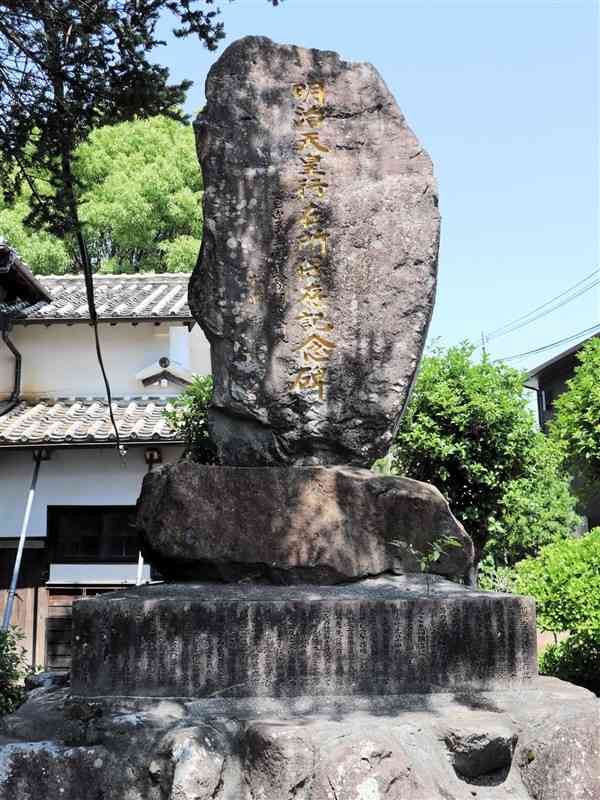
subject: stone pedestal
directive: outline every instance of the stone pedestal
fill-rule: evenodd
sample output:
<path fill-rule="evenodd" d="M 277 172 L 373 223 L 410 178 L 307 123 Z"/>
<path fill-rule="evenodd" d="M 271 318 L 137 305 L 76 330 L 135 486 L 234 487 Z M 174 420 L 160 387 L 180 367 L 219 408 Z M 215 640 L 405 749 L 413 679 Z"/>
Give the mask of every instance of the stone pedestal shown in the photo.
<path fill-rule="evenodd" d="M 72 682 L 74 694 L 84 696 L 211 697 L 387 696 L 405 693 L 480 690 L 523 685 L 537 674 L 535 612 L 531 598 L 474 591 L 433 576 L 382 577 L 340 587 L 198 584 L 153 585 L 75 603 L 73 617 L 74 651 Z"/>
<path fill-rule="evenodd" d="M 594 800 L 600 796 L 600 743 L 597 699 L 589 691 L 549 678 L 536 678 L 522 688 L 490 692 L 391 696 L 362 698 L 232 699 L 175 700 L 122 698 L 86 700 L 69 696 L 69 688 L 48 676 L 14 715 L 0 718 L 0 800 L 260 800 L 475 800 Z"/>
<path fill-rule="evenodd" d="M 268 580 L 277 584 L 313 583 L 322 585 L 353 581 L 389 572 L 410 573 L 419 572 L 419 556 L 430 552 L 435 543 L 441 543 L 439 556 L 428 565 L 431 572 L 456 578 L 466 575 L 473 563 L 474 549 L 470 537 L 452 513 L 443 495 L 430 484 L 402 477 L 378 474 L 368 470 L 346 467 L 247 468 L 204 465 L 183 461 L 154 470 L 145 476 L 138 504 L 138 522 L 145 556 L 167 580 L 212 581 Z"/>

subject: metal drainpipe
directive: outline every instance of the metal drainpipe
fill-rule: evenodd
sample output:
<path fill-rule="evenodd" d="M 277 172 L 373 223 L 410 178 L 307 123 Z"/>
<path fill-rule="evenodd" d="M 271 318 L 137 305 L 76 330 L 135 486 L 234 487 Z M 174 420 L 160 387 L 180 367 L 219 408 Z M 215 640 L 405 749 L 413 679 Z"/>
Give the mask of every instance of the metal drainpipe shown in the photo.
<path fill-rule="evenodd" d="M 2 339 L 8 348 L 13 354 L 15 358 L 15 374 L 13 391 L 9 397 L 7 406 L 0 412 L 0 415 L 4 415 L 14 408 L 18 404 L 20 395 L 21 385 L 22 356 L 8 336 L 8 329 L 2 328 Z"/>
<path fill-rule="evenodd" d="M 1 629 L 5 631 L 10 627 L 14 600 L 16 594 L 17 586 L 21 563 L 28 527 L 36 489 L 40 465 L 43 455 L 41 449 L 34 451 L 34 468 L 23 520 L 20 535 L 10 588 L 8 594 L 2 622 Z"/>

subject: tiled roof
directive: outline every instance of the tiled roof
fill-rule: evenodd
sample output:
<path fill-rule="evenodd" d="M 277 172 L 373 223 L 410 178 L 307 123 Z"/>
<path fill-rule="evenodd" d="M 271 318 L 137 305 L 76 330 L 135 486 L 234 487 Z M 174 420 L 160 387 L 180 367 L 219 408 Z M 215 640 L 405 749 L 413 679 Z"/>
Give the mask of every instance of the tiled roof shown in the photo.
<path fill-rule="evenodd" d="M 50 399 L 21 400 L 12 410 L 0 417 L 0 447 L 36 445 L 105 444 L 115 440 L 106 401 L 93 398 L 60 398 Z M 163 416 L 163 412 L 170 399 L 153 397 L 114 398 L 113 409 L 122 443 L 163 441 L 176 442 L 180 441 Z"/>
<path fill-rule="evenodd" d="M 14 249 L 10 247 L 4 239 L 0 236 L 0 316 L 12 317 L 26 310 L 30 310 L 39 303 L 45 304 L 49 302 L 50 298 L 45 289 L 27 267 Z"/>
<path fill-rule="evenodd" d="M 142 273 L 134 275 L 94 275 L 94 294 L 99 318 L 112 321 L 135 320 L 193 320 L 186 300 L 190 273 L 157 274 Z M 37 323 L 75 322 L 89 320 L 89 313 L 83 276 L 39 276 L 40 282 L 52 297 L 52 301 L 23 311 L 15 321 L 26 324 Z"/>

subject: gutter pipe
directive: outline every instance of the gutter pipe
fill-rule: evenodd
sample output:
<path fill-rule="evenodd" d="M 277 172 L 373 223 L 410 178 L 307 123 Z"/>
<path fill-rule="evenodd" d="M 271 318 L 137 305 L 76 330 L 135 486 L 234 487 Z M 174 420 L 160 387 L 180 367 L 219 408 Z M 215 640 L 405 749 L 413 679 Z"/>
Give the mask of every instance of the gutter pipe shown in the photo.
<path fill-rule="evenodd" d="M 34 468 L 21 529 L 19 542 L 11 582 L 3 615 L 1 630 L 5 631 L 9 629 L 11 622 L 14 601 L 27 532 L 30 517 L 34 499 L 42 456 L 42 450 L 36 450 L 34 454 Z"/>
<path fill-rule="evenodd" d="M 15 357 L 15 366 L 14 387 L 7 404 L 4 409 L 0 411 L 0 416 L 6 414 L 18 404 L 20 396 L 21 384 L 22 362 L 22 358 L 21 354 L 8 336 L 8 328 L 2 328 L 2 340 Z"/>

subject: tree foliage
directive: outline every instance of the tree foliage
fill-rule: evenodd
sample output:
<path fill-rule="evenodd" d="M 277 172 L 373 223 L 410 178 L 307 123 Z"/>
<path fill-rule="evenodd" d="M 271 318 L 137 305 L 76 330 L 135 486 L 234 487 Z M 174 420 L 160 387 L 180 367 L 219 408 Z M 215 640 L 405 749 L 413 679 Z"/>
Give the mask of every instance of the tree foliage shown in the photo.
<path fill-rule="evenodd" d="M 25 651 L 21 644 L 24 634 L 14 626 L 5 631 L 0 629 L 0 716 L 11 713 L 20 705 L 25 696 L 24 679 L 31 671 L 27 664 Z"/>
<path fill-rule="evenodd" d="M 28 223 L 62 236 L 72 232 L 81 237 L 77 205 L 80 186 L 79 178 L 72 167 L 75 150 L 95 128 L 144 116 L 165 114 L 178 118 L 190 81 L 169 84 L 168 69 L 150 60 L 152 52 L 164 42 L 157 38 L 156 29 L 160 14 L 169 11 L 178 22 L 174 32 L 177 37 L 195 36 L 211 50 L 225 34 L 212 0 L 93 0 L 0 0 L 0 147 L 3 158 L 0 164 L 0 177 L 5 201 L 15 200 L 24 182 L 30 186 Z M 87 270 L 85 243 L 81 241 L 80 257 Z M 40 176 L 45 180 L 42 186 L 34 183 Z"/>
<path fill-rule="evenodd" d="M 73 266 L 73 254 L 68 242 L 44 230 L 35 230 L 26 225 L 24 221 L 29 213 L 29 204 L 28 199 L 30 192 L 28 187 L 23 187 L 22 191 L 13 202 L 7 203 L 0 198 L 0 236 L 8 241 L 11 246 L 15 248 L 33 272 L 39 274 L 61 274 L 67 272 Z"/>
<path fill-rule="evenodd" d="M 540 432 L 535 432 L 530 458 L 521 476 L 508 481 L 502 494 L 498 510 L 489 520 L 485 552 L 491 556 L 497 565 L 510 565 L 524 558 L 534 555 L 544 546 L 554 541 L 568 537 L 574 532 L 580 520 L 575 510 L 576 501 L 570 489 L 571 480 L 564 469 L 561 453 L 554 443 Z"/>
<path fill-rule="evenodd" d="M 532 595 L 536 599 L 538 625 L 544 630 L 557 633 L 566 631 L 569 635 L 566 640 L 551 647 L 543 653 L 540 662 L 542 671 L 580 684 L 600 693 L 600 528 L 596 528 L 586 536 L 553 543 L 543 548 L 537 558 L 523 560 L 516 566 L 514 587 L 519 593 Z"/>
<path fill-rule="evenodd" d="M 570 471 L 579 478 L 578 490 L 583 500 L 590 496 L 598 493 L 598 484 L 600 480 L 600 382 L 597 378 L 600 374 L 600 338 L 593 338 L 587 342 L 577 356 L 579 363 L 572 379 L 567 382 L 567 390 L 558 397 L 555 403 L 555 415 L 550 425 L 550 435 L 561 450 Z"/>
<path fill-rule="evenodd" d="M 473 537 L 479 557 L 486 552 L 502 563 L 512 563 L 557 536 L 570 535 L 576 523 L 567 477 L 562 474 L 557 455 L 534 426 L 533 417 L 524 394 L 521 373 L 503 364 L 492 363 L 484 358 L 480 364 L 473 360 L 474 348 L 466 343 L 446 350 L 439 348 L 423 359 L 412 397 L 397 434 L 392 457 L 392 468 L 395 473 L 433 483 L 449 500 L 452 510 Z"/>
<path fill-rule="evenodd" d="M 74 170 L 79 182 L 79 211 L 93 267 L 106 272 L 169 271 L 190 271 L 195 264 L 200 246 L 202 226 L 201 215 L 202 179 L 195 154 L 194 135 L 191 127 L 162 115 L 104 127 L 94 131 L 75 152 Z M 24 223 L 28 213 L 28 187 L 24 188 L 15 203 L 0 205 L 0 232 L 18 251 L 34 272 L 45 274 L 60 273 L 72 268 L 77 246 L 71 234 L 61 238 L 44 230 L 34 231 Z"/>
<path fill-rule="evenodd" d="M 93 261 L 105 271 L 192 270 L 199 251 L 201 236 L 201 198 L 202 180 L 195 153 L 193 132 L 191 127 L 161 116 L 97 129 L 76 151 L 75 172 L 81 185 L 80 212 Z"/>
<path fill-rule="evenodd" d="M 208 464 L 214 464 L 217 460 L 216 449 L 209 435 L 207 421 L 207 410 L 213 396 L 213 381 L 211 375 L 197 375 L 183 393 L 168 404 L 164 414 L 170 426 L 185 441 L 185 449 L 184 456 L 199 463 Z"/>

